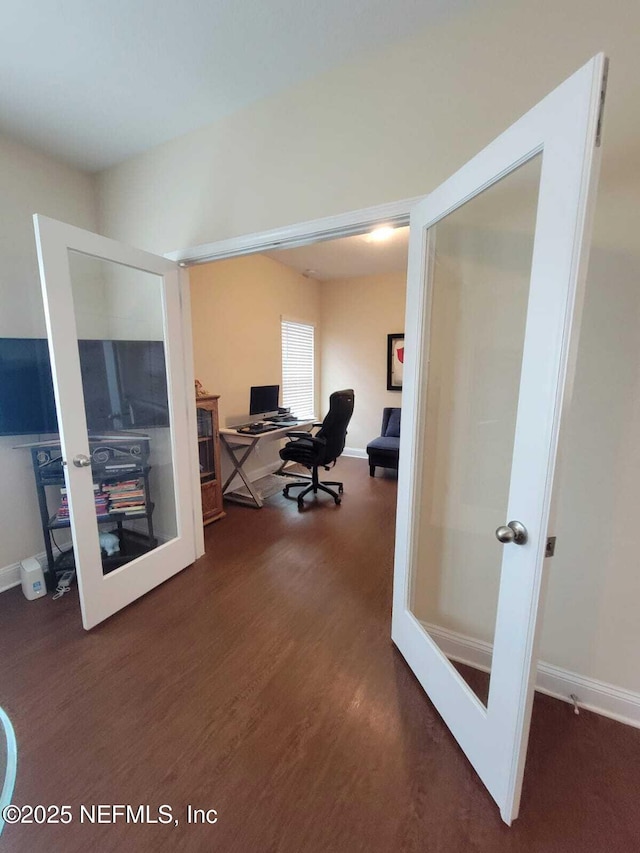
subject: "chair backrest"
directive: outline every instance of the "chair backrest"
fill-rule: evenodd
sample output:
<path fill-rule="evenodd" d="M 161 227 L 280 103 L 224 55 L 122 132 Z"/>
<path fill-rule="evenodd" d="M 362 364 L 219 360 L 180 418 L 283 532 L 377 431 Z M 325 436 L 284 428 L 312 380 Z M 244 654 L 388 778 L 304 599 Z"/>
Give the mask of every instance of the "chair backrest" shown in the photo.
<path fill-rule="evenodd" d="M 345 446 L 347 430 L 354 408 L 354 391 L 349 389 L 333 392 L 330 396 L 329 410 L 316 437 L 325 439 L 326 443 L 320 464 L 329 464 L 339 457 Z"/>
<path fill-rule="evenodd" d="M 400 437 L 400 431 L 401 407 L 385 407 L 383 411 L 381 434 L 383 437 L 387 436 Z"/>

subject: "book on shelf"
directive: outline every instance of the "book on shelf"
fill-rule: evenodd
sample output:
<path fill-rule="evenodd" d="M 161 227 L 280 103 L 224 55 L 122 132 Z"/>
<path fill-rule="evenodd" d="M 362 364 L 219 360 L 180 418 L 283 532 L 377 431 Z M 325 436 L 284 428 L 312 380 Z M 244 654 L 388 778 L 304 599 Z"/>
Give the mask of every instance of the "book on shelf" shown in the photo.
<path fill-rule="evenodd" d="M 96 516 L 100 518 L 108 517 L 109 505 L 109 500 L 108 495 L 101 491 L 98 486 L 94 483 L 94 501 Z M 66 488 L 61 488 L 61 501 L 55 517 L 57 521 L 68 521 L 70 517 L 68 500 L 68 496 Z"/>
<path fill-rule="evenodd" d="M 129 479 L 113 483 L 105 484 L 104 489 L 108 496 L 109 500 L 109 512 L 113 514 L 122 514 L 131 515 L 144 513 L 146 510 L 146 494 L 141 479 Z"/>
<path fill-rule="evenodd" d="M 140 515 L 146 513 L 146 493 L 141 479 L 129 479 L 103 485 L 101 489 L 98 483 L 93 485 L 96 516 L 100 519 L 107 519 L 114 515 L 127 516 Z M 69 521 L 69 513 L 68 496 L 66 488 L 61 488 L 61 502 L 56 515 L 56 521 Z"/>
<path fill-rule="evenodd" d="M 103 491 L 110 493 L 119 493 L 125 491 L 140 490 L 140 480 L 136 479 L 132 479 L 130 480 L 120 481 L 113 483 L 105 483 L 103 486 Z"/>

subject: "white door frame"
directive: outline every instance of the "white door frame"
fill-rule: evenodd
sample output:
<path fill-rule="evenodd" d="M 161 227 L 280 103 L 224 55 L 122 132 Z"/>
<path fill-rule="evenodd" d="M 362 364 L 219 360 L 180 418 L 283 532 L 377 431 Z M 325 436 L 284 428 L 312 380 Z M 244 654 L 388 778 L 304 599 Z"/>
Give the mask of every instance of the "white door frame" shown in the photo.
<path fill-rule="evenodd" d="M 181 297 L 185 362 L 191 372 L 187 380 L 193 385 L 193 344 L 188 267 L 276 249 L 287 249 L 364 233 L 382 224 L 398 227 L 408 226 L 412 209 L 424 196 L 417 196 L 313 220 L 306 221 L 266 231 L 252 233 L 172 251 L 164 254 L 167 259 L 178 263 L 181 268 Z M 201 528 L 196 523 L 196 548 L 198 557 L 204 555 L 204 536 Z M 200 493 L 199 475 L 195 474 L 193 489 Z M 195 406 L 190 415 L 193 419 L 192 433 L 195 431 Z M 198 471 L 196 454 L 194 471 Z"/>
<path fill-rule="evenodd" d="M 424 196 L 418 196 L 303 222 L 266 231 L 247 234 L 165 253 L 165 257 L 178 263 L 184 267 L 265 251 L 290 248 L 364 233 L 382 223 L 398 227 L 409 225 L 410 211 Z"/>

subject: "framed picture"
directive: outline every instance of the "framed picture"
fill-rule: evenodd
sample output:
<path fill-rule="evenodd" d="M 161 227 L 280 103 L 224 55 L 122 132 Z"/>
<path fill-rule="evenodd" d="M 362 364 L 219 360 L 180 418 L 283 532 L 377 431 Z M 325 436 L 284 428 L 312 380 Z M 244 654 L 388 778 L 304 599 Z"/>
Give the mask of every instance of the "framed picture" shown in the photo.
<path fill-rule="evenodd" d="M 404 348 L 404 333 L 388 334 L 387 357 L 387 390 L 402 390 L 403 378 Z"/>

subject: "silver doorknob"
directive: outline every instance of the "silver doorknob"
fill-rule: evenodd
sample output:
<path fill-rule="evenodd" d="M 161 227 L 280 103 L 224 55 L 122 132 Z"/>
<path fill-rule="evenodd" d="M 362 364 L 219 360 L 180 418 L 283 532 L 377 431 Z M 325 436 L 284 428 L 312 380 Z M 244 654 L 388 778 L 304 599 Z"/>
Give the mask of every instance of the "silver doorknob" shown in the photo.
<path fill-rule="evenodd" d="M 82 454 L 77 454 L 73 459 L 73 465 L 79 468 L 88 467 L 91 465 L 91 461 L 86 455 Z"/>
<path fill-rule="evenodd" d="M 495 534 L 498 540 L 503 543 L 513 543 L 519 545 L 524 545 L 528 539 L 528 533 L 526 527 L 520 522 L 516 520 L 508 522 L 507 526 L 501 526 L 496 529 Z"/>

